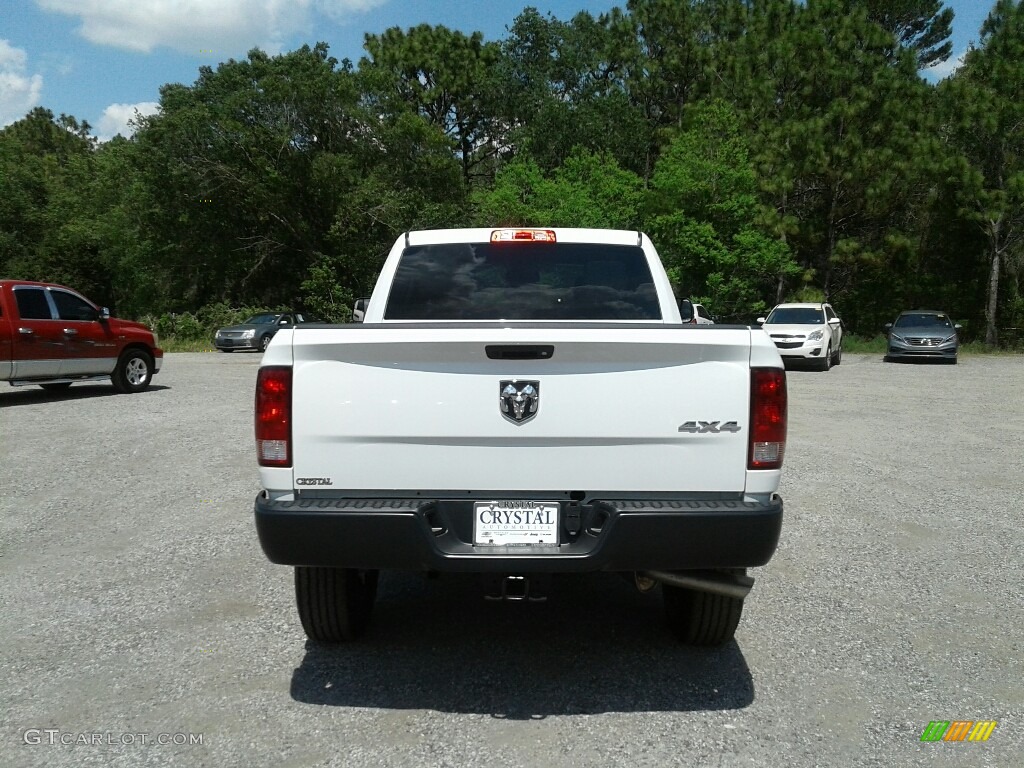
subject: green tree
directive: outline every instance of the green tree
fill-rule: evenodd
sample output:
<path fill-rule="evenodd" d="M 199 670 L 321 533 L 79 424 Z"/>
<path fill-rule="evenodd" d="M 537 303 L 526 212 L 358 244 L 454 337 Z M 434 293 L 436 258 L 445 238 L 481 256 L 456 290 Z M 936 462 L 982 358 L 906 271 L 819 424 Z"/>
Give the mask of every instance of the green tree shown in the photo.
<path fill-rule="evenodd" d="M 35 107 L 22 119 L 4 128 L 2 132 L 20 142 L 25 151 L 38 156 L 53 156 L 59 164 L 65 164 L 71 157 L 79 156 L 95 146 L 95 140 L 90 135 L 91 126 L 85 121 L 79 122 L 75 117 L 63 114 L 56 118 L 51 110 L 41 107 Z"/>
<path fill-rule="evenodd" d="M 28 151 L 22 141 L 9 130 L 0 130 L 0 273 L 10 277 L 27 278 L 37 274 L 32 262 L 46 229 L 45 213 L 50 194 L 53 165 L 44 157 Z"/>
<path fill-rule="evenodd" d="M 170 85 L 162 89 L 160 114 L 146 118 L 136 136 L 146 200 L 143 212 L 145 230 L 154 234 L 150 265 L 166 282 L 161 311 L 195 308 L 212 302 L 272 306 L 299 303 L 308 292 L 315 302 L 326 302 L 339 286 L 353 291 L 365 276 L 337 271 L 337 282 L 324 285 L 325 270 L 339 270 L 371 257 L 379 260 L 382 245 L 416 220 L 431 218 L 434 204 L 459 200 L 458 167 L 442 132 L 412 113 L 382 115 L 364 103 L 365 78 L 328 55 L 327 45 L 320 44 L 273 57 L 254 49 L 246 59 L 203 68 L 194 86 Z"/>
<path fill-rule="evenodd" d="M 674 285 L 681 293 L 708 303 L 716 313 L 726 317 L 749 320 L 773 303 L 776 281 L 800 273 L 785 243 L 774 235 L 772 225 L 773 213 L 759 202 L 757 181 L 748 146 L 735 111 L 722 102 L 691 104 L 681 130 L 661 155 L 651 180 L 647 203 L 647 229 L 657 245 Z"/>
<path fill-rule="evenodd" d="M 94 155 L 92 172 L 84 197 L 88 202 L 87 219 L 84 223 L 89 236 L 95 244 L 96 253 L 106 272 L 107 282 L 104 288 L 104 301 L 121 316 L 139 317 L 154 310 L 165 288 L 162 276 L 152 262 L 151 255 L 154 249 L 152 234 L 144 225 L 144 212 L 149 198 L 140 172 L 139 145 L 133 141 L 119 136 L 100 145 Z M 93 298 L 100 300 L 99 294 Z"/>
<path fill-rule="evenodd" d="M 751 132 L 753 155 L 765 199 L 777 210 L 775 233 L 789 245 L 807 277 L 833 302 L 841 305 L 843 296 L 862 298 L 862 277 L 882 270 L 893 255 L 892 243 L 909 237 L 904 230 L 914 222 L 910 214 L 936 151 L 929 130 L 929 86 L 919 78 L 913 52 L 899 49 L 893 36 L 868 19 L 866 8 L 858 6 L 849 11 L 839 0 L 810 0 L 803 6 L 787 0 L 761 0 L 751 5 L 743 36 L 717 48 L 715 93 L 737 105 Z M 877 326 L 890 309 L 852 301 L 842 312 L 855 325 Z M 790 289 L 780 282 L 776 296 L 783 299 Z"/>
<path fill-rule="evenodd" d="M 490 103 L 494 94 L 495 66 L 501 53 L 497 43 L 485 43 L 482 34 L 477 32 L 468 36 L 443 26 L 422 24 L 404 31 L 394 26 L 380 35 L 365 35 L 364 47 L 369 55 L 359 63 L 369 96 L 387 113 L 399 113 L 409 107 L 443 132 L 451 141 L 453 150 L 461 161 L 464 183 L 471 184 L 479 166 L 493 156 L 501 147 L 495 140 L 496 128 Z"/>
<path fill-rule="evenodd" d="M 946 128 L 952 149 L 959 152 L 963 160 L 958 185 L 962 213 L 980 229 L 986 244 L 987 285 L 985 311 L 985 339 L 988 344 L 997 344 L 1001 276 L 1006 269 L 1017 275 L 1024 252 L 1024 4 L 1010 0 L 998 0 L 982 28 L 979 47 L 968 52 L 963 66 L 940 86 L 946 108 Z"/>
<path fill-rule="evenodd" d="M 629 15 L 621 18 L 631 29 L 637 40 L 637 55 L 632 64 L 629 76 L 631 94 L 645 104 L 647 117 L 660 126 L 681 124 L 686 105 L 704 95 L 704 74 L 711 57 L 710 32 L 704 4 L 690 0 L 630 0 L 627 4 Z"/>
<path fill-rule="evenodd" d="M 568 21 L 543 16 L 530 7 L 516 18 L 502 46 L 497 95 L 500 123 L 509 127 L 502 157 L 529 156 L 547 173 L 559 167 L 579 148 L 595 154 L 610 154 L 621 168 L 643 173 L 652 130 L 641 109 L 629 98 L 624 79 L 626 63 L 636 57 L 635 42 L 604 17 L 597 19 L 583 11 Z"/>
<path fill-rule="evenodd" d="M 868 18 L 892 34 L 900 45 L 915 51 L 918 69 L 924 69 L 947 60 L 952 52 L 951 34 L 954 10 L 943 7 L 943 0 L 846 0 L 848 8 L 862 7 L 867 10 Z"/>
<path fill-rule="evenodd" d="M 5 275 L 69 284 L 98 301 L 109 303 L 111 272 L 103 257 L 103 238 L 94 225 L 96 214 L 102 204 L 92 195 L 96 163 L 96 143 L 88 134 L 89 126 L 68 115 L 55 116 L 49 110 L 39 107 L 0 132 L 0 254 L 0 269 Z"/>
<path fill-rule="evenodd" d="M 579 148 L 572 153 L 563 166 L 547 174 L 531 159 L 523 158 L 509 163 L 499 171 L 493 189 L 476 193 L 474 200 L 477 207 L 476 219 L 481 226 L 547 226 L 636 229 L 639 225 L 639 210 L 643 194 L 641 178 L 619 166 L 611 156 L 594 154 Z"/>

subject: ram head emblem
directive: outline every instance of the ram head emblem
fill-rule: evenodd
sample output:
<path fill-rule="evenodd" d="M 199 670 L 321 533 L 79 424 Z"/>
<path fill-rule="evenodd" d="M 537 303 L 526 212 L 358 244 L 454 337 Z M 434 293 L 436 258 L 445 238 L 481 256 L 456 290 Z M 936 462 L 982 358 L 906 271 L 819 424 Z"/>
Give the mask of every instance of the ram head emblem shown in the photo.
<path fill-rule="evenodd" d="M 509 380 L 504 380 L 499 382 L 499 404 L 502 416 L 513 423 L 520 424 L 532 419 L 536 414 L 539 404 L 539 381 L 531 380 L 527 381 Z"/>

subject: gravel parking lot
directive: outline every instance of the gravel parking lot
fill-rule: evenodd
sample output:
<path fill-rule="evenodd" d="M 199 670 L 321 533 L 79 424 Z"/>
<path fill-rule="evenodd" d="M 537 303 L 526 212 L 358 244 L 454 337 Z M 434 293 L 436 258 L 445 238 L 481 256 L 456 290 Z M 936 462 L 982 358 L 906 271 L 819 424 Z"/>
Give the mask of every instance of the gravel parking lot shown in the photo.
<path fill-rule="evenodd" d="M 883 364 L 877 356 L 849 355 L 831 372 L 790 371 L 790 432 L 783 486 L 787 516 L 778 554 L 756 577 L 735 642 L 714 651 L 679 646 L 662 625 L 658 595 L 640 595 L 614 575 L 577 576 L 554 582 L 547 604 L 484 603 L 473 580 L 385 573 L 370 635 L 360 644 L 329 650 L 306 644 L 293 604 L 290 570 L 265 561 L 252 524 L 252 501 L 259 487 L 250 432 L 257 354 L 170 354 L 150 391 L 126 397 L 103 385 L 76 385 L 60 396 L 36 388 L 0 389 L 0 765 L 7 766 L 619 766 L 1024 766 L 1024 516 L 1024 396 L 1024 357 L 967 357 L 957 366 Z M 986 743 L 921 743 L 921 732 L 933 720 L 996 720 L 998 725 Z"/>

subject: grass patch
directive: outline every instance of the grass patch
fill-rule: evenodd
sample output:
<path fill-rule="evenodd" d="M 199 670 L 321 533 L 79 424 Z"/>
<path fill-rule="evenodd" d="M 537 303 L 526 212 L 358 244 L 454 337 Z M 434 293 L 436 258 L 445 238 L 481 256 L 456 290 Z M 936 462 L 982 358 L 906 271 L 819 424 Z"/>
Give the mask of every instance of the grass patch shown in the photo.
<path fill-rule="evenodd" d="M 162 336 L 159 338 L 160 346 L 164 351 L 169 353 L 180 352 L 214 352 L 216 349 L 210 340 L 185 339 L 181 339 L 171 335 L 166 337 Z"/>
<path fill-rule="evenodd" d="M 1003 347 L 992 347 L 982 342 L 972 341 L 974 342 L 962 343 L 959 348 L 959 354 L 976 355 L 990 355 L 1007 356 L 1020 355 L 1024 352 L 1021 348 Z"/>
<path fill-rule="evenodd" d="M 884 355 L 887 350 L 886 336 L 878 336 L 869 338 L 851 335 L 843 337 L 843 351 L 853 354 L 873 354 Z M 977 341 L 961 343 L 958 354 L 971 355 L 1022 355 L 1022 350 L 1018 348 L 993 347 Z"/>
<path fill-rule="evenodd" d="M 880 336 L 870 338 L 851 335 L 845 335 L 842 340 L 842 345 L 844 353 L 861 354 L 885 354 L 887 346 L 886 337 Z"/>

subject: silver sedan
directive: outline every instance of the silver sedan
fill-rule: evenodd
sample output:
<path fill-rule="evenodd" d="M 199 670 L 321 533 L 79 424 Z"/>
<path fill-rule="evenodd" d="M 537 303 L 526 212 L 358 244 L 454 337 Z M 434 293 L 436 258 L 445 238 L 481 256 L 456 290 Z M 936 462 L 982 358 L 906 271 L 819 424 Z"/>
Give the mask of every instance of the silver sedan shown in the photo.
<path fill-rule="evenodd" d="M 957 363 L 959 341 L 957 331 L 961 329 L 961 325 L 953 323 L 945 312 L 927 310 L 901 312 L 894 322 L 885 326 L 888 336 L 885 361 L 917 359 L 942 359 L 951 364 Z"/>

